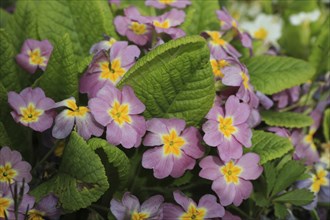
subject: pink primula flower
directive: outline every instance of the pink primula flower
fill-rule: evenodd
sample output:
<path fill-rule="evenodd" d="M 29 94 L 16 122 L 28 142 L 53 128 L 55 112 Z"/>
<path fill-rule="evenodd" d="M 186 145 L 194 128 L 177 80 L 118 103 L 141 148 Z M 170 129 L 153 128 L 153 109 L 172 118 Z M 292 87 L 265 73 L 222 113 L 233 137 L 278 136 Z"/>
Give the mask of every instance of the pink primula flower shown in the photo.
<path fill-rule="evenodd" d="M 124 148 L 140 147 L 142 137 L 146 131 L 146 125 L 144 117 L 139 115 L 145 111 L 145 105 L 136 97 L 132 88 L 125 85 L 121 91 L 112 86 L 104 86 L 97 94 L 95 98 L 90 99 L 88 105 L 96 121 L 100 124 L 107 127 L 106 134 L 106 138 L 109 143 L 116 145 L 121 144 Z"/>
<path fill-rule="evenodd" d="M 8 92 L 8 101 L 13 110 L 11 114 L 15 121 L 25 126 L 27 126 L 36 131 L 42 132 L 51 127 L 53 123 L 53 112 L 50 110 L 54 108 L 55 103 L 51 98 L 46 97 L 44 92 L 41 88 L 37 88 L 33 89 L 30 87 L 25 89 L 18 94 L 15 92 Z"/>
<path fill-rule="evenodd" d="M 213 106 L 209 112 L 206 117 L 208 121 L 204 123 L 202 128 L 205 133 L 203 138 L 206 143 L 211 146 L 217 146 L 220 156 L 222 160 L 227 161 L 231 159 L 237 159 L 241 157 L 243 152 L 242 145 L 246 147 L 251 147 L 252 132 L 247 123 L 248 118 L 250 114 L 250 107 L 245 103 L 240 103 L 238 98 L 232 95 L 228 99 L 225 104 L 225 108 L 217 106 Z"/>
<path fill-rule="evenodd" d="M 151 6 L 160 9 L 164 9 L 168 6 L 172 7 L 181 8 L 181 9 L 187 7 L 189 5 L 191 5 L 191 1 L 189 0 L 146 0 L 145 3 L 147 6 Z"/>
<path fill-rule="evenodd" d="M 140 56 L 140 51 L 137 46 L 133 45 L 128 45 L 128 42 L 124 41 L 120 41 L 113 44 L 110 50 L 109 57 L 106 51 L 102 51 L 98 52 L 94 57 L 92 62 L 80 80 L 80 92 L 88 94 L 89 98 L 93 98 L 100 89 L 106 85 L 110 85 L 115 86 L 129 69 L 135 64 L 135 59 Z"/>
<path fill-rule="evenodd" d="M 53 49 L 53 47 L 48 40 L 39 41 L 31 39 L 27 39 L 24 43 L 21 49 L 21 53 L 16 56 L 16 60 L 19 65 L 24 69 L 27 71 L 32 74 L 35 73 L 38 67 L 44 71 L 45 71 L 46 68 L 51 54 Z"/>
<path fill-rule="evenodd" d="M 225 212 L 224 208 L 217 202 L 217 198 L 213 195 L 207 194 L 202 197 L 199 201 L 198 205 L 191 199 L 187 197 L 180 191 L 175 191 L 173 194 L 175 200 L 180 206 L 168 203 L 165 203 L 163 208 L 164 212 L 164 219 L 178 220 L 199 219 L 197 220 L 206 219 L 216 219 L 224 216 Z"/>
<path fill-rule="evenodd" d="M 53 128 L 52 133 L 53 137 L 60 139 L 66 138 L 71 132 L 75 124 L 78 134 L 86 140 L 90 138 L 92 134 L 96 136 L 101 136 L 103 132 L 103 127 L 96 122 L 88 107 L 86 106 L 77 106 L 76 101 L 74 97 L 73 97 L 55 104 L 56 107 L 68 107 L 64 110 L 55 118 L 55 124 Z"/>
<path fill-rule="evenodd" d="M 208 156 L 203 159 L 199 164 L 202 169 L 199 174 L 202 178 L 208 179 L 213 181 L 212 186 L 212 190 L 217 194 L 220 199 L 220 203 L 224 206 L 227 206 L 233 203 L 235 206 L 239 206 L 243 200 L 248 198 L 251 193 L 253 188 L 252 183 L 248 180 L 254 180 L 258 178 L 261 174 L 263 170 L 262 166 L 258 164 L 260 159 L 258 155 L 254 153 L 247 153 L 240 158 L 236 160 L 231 160 L 227 162 L 222 161 L 218 157 L 214 156 Z"/>
<path fill-rule="evenodd" d="M 161 179 L 170 175 L 175 178 L 182 176 L 186 170 L 190 170 L 194 168 L 195 164 L 195 160 L 203 156 L 204 150 L 200 142 L 202 140 L 198 130 L 194 127 L 185 128 L 186 124 L 184 120 L 178 119 L 161 119 L 155 118 L 147 121 L 147 130 L 149 131 L 144 139 L 143 144 L 145 146 L 157 146 L 147 151 L 143 154 L 142 163 L 143 168 L 153 169 L 155 178 Z"/>

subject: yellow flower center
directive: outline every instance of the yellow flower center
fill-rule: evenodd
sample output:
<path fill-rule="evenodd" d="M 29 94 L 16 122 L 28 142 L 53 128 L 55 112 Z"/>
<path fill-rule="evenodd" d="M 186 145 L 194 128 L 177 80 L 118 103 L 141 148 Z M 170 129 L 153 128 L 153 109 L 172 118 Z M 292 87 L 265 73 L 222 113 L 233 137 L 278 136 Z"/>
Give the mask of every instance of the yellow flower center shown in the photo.
<path fill-rule="evenodd" d="M 8 217 L 8 210 L 7 210 L 10 206 L 12 202 L 13 201 L 9 199 L 4 197 L 0 197 L 0 218 L 3 218 L 4 220 L 5 216 L 5 212 Z"/>
<path fill-rule="evenodd" d="M 194 204 L 190 204 L 187 212 L 184 213 L 180 218 L 180 220 L 204 220 L 204 216 L 206 215 L 207 211 L 205 208 L 197 208 Z"/>
<path fill-rule="evenodd" d="M 131 123 L 131 118 L 129 115 L 129 105 L 127 104 L 121 104 L 117 101 L 115 101 L 112 108 L 109 110 L 109 114 L 117 124 L 121 126 L 125 123 Z"/>
<path fill-rule="evenodd" d="M 312 192 L 317 193 L 320 191 L 320 187 L 323 186 L 327 186 L 329 184 L 329 180 L 327 179 L 328 171 L 322 168 L 321 168 L 317 170 L 316 175 L 312 175 L 312 184 L 310 188 Z"/>
<path fill-rule="evenodd" d="M 227 42 L 221 38 L 221 34 L 219 32 L 213 31 L 208 31 L 207 33 L 211 38 L 211 43 L 217 45 L 221 46 L 225 46 Z"/>
<path fill-rule="evenodd" d="M 237 129 L 233 124 L 233 118 L 231 117 L 225 117 L 219 116 L 218 120 L 219 122 L 219 131 L 223 134 L 225 138 L 231 138 L 231 137 L 237 130 Z"/>
<path fill-rule="evenodd" d="M 107 43 L 110 47 L 111 46 L 117 41 L 113 38 L 110 38 L 109 42 L 108 40 Z"/>
<path fill-rule="evenodd" d="M 170 4 L 175 2 L 178 0 L 158 0 L 160 3 L 165 4 Z"/>
<path fill-rule="evenodd" d="M 44 217 L 42 217 L 46 214 L 43 212 L 37 211 L 39 210 L 31 209 L 33 210 L 29 210 L 28 213 L 28 220 L 44 220 Z"/>
<path fill-rule="evenodd" d="M 311 129 L 308 134 L 304 137 L 304 142 L 308 144 L 311 148 L 313 151 L 317 151 L 317 148 L 313 140 L 313 135 L 314 135 L 316 130 L 315 129 Z"/>
<path fill-rule="evenodd" d="M 43 113 L 43 110 L 37 109 L 36 108 L 33 103 L 29 103 L 28 107 L 26 108 L 20 108 L 21 115 L 22 115 L 20 119 L 21 122 L 26 123 L 37 122 L 39 118 Z"/>
<path fill-rule="evenodd" d="M 119 59 L 116 59 L 111 62 L 112 63 L 106 62 L 100 62 L 99 64 L 101 71 L 100 78 L 105 80 L 109 80 L 113 83 L 115 84 L 116 83 L 121 79 L 124 74 L 125 74 L 126 70 L 121 67 L 121 63 Z"/>
<path fill-rule="evenodd" d="M 170 27 L 170 23 L 168 19 L 167 18 L 164 22 L 160 22 L 156 20 L 156 21 L 153 22 L 154 26 L 157 27 L 161 28 L 166 29 Z"/>
<path fill-rule="evenodd" d="M 68 107 L 72 110 L 68 110 L 67 116 L 74 117 L 84 117 L 89 111 L 88 107 L 82 106 L 78 107 L 75 102 L 76 101 L 70 100 L 68 100 L 67 103 Z"/>
<path fill-rule="evenodd" d="M 57 157 L 61 157 L 63 154 L 65 145 L 65 141 L 59 141 L 56 146 L 54 151 L 54 155 Z"/>
<path fill-rule="evenodd" d="M 37 48 L 32 51 L 30 50 L 27 52 L 29 56 L 29 63 L 33 65 L 46 66 L 46 62 L 45 64 L 46 58 L 42 56 L 41 57 L 41 53 L 39 48 Z"/>
<path fill-rule="evenodd" d="M 131 217 L 131 220 L 147 220 L 148 216 L 149 218 L 149 213 L 142 212 L 138 213 L 139 212 L 134 212 Z"/>
<path fill-rule="evenodd" d="M 233 183 L 236 185 L 239 184 L 239 177 L 243 170 L 240 166 L 235 165 L 233 161 L 228 161 L 224 166 L 220 167 L 220 172 L 224 175 L 226 183 L 228 184 Z"/>
<path fill-rule="evenodd" d="M 267 30 L 265 28 L 261 27 L 254 33 L 254 37 L 255 39 L 264 40 L 267 38 L 268 34 Z"/>
<path fill-rule="evenodd" d="M 234 19 L 231 23 L 234 28 L 237 28 L 238 26 L 236 21 Z"/>
<path fill-rule="evenodd" d="M 240 72 L 241 78 L 242 76 L 243 84 L 244 88 L 246 89 L 250 89 L 249 82 L 249 78 L 247 74 L 243 72 Z"/>
<path fill-rule="evenodd" d="M 129 29 L 130 29 L 137 35 L 142 35 L 146 33 L 147 32 L 147 28 L 145 24 L 143 24 L 136 22 L 131 22 L 131 25 L 130 23 Z"/>
<path fill-rule="evenodd" d="M 17 176 L 17 174 L 16 170 L 12 169 L 12 165 L 10 163 L 6 163 L 5 166 L 0 166 L 0 182 L 4 182 L 12 184 L 14 181 L 15 176 Z"/>
<path fill-rule="evenodd" d="M 164 144 L 163 148 L 164 152 L 164 155 L 167 156 L 171 154 L 176 156 L 179 157 L 181 156 L 181 152 L 180 148 L 185 144 L 185 140 L 182 137 L 178 136 L 177 132 L 173 129 L 174 130 L 171 130 L 169 134 L 161 136 Z"/>
<path fill-rule="evenodd" d="M 210 60 L 210 61 L 212 68 L 214 76 L 217 77 L 223 78 L 224 76 L 224 75 L 221 70 L 223 68 L 227 66 L 229 66 L 229 62 L 228 62 L 225 60 L 217 60 L 214 59 Z"/>

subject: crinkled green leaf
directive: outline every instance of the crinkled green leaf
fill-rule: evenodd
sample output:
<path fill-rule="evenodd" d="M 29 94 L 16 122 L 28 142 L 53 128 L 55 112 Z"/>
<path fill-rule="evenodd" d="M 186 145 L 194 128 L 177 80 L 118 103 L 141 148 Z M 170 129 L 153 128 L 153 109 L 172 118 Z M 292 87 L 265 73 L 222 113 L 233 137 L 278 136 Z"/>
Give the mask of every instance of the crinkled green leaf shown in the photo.
<path fill-rule="evenodd" d="M 108 177 L 109 182 L 111 185 L 113 184 L 118 186 L 117 190 L 119 189 L 123 189 L 126 185 L 128 181 L 130 168 L 130 161 L 126 155 L 125 153 L 115 146 L 110 144 L 105 140 L 98 138 L 93 138 L 88 141 L 89 148 L 90 147 L 95 151 L 99 150 L 97 149 L 102 149 L 105 153 L 107 157 L 107 161 L 106 167 L 108 166 L 107 165 L 111 165 L 111 170 L 106 170 L 109 172 Z M 114 172 L 118 175 L 118 179 L 110 179 L 110 176 L 114 176 Z"/>
<path fill-rule="evenodd" d="M 78 100 L 78 93 L 79 89 L 78 84 L 78 75 L 79 70 L 76 63 L 77 63 L 76 58 L 74 55 L 73 48 L 70 38 L 68 34 L 61 38 L 55 41 L 54 48 L 45 72 L 42 75 L 34 84 L 34 86 L 39 86 L 45 91 L 46 95 L 52 98 L 57 101 L 62 101 L 60 100 L 66 99 L 72 96 Z"/>
<path fill-rule="evenodd" d="M 291 112 L 285 112 L 267 111 L 263 111 L 261 112 L 262 120 L 267 124 L 271 126 L 277 126 L 291 128 L 299 128 L 306 127 L 312 125 L 313 121 L 311 117 L 299 113 Z"/>
<path fill-rule="evenodd" d="M 59 200 L 64 210 L 69 211 L 75 211 L 87 207 L 100 198 L 109 187 L 105 170 L 100 158 L 76 132 L 72 132 L 68 143 L 65 147 L 63 157 L 59 169 L 58 174 L 50 180 L 42 184 L 30 193 L 38 199 L 50 192 L 52 192 L 59 197 Z"/>
<path fill-rule="evenodd" d="M 256 90 L 260 91 L 265 94 L 270 95 L 292 87 L 299 85 L 308 81 L 314 76 L 315 72 L 315 68 L 311 65 L 305 61 L 289 57 L 263 56 L 257 56 L 244 60 L 244 62 L 247 66 L 251 77 L 251 82 L 254 86 Z"/>
<path fill-rule="evenodd" d="M 8 21 L 11 17 L 12 15 L 2 8 L 0 8 L 0 28 L 3 28 Z"/>
<path fill-rule="evenodd" d="M 192 173 L 188 171 L 189 172 L 187 172 L 182 176 L 174 180 L 171 185 L 178 187 L 183 186 L 183 185 L 191 183 L 191 181 L 193 178 L 194 177 Z"/>
<path fill-rule="evenodd" d="M 210 109 L 212 105 L 215 94 L 214 81 L 209 59 L 209 50 L 204 39 L 198 36 L 191 36 L 174 40 L 159 46 L 140 59 L 125 75 L 119 86 L 126 85 L 132 86 L 137 96 L 146 106 L 146 110 L 143 115 L 147 118 L 159 117 L 170 118 L 180 118 L 186 120 L 187 124 L 192 125 L 199 125 L 201 121 Z"/>
<path fill-rule="evenodd" d="M 261 131 L 253 131 L 252 143 L 252 147 L 250 148 L 246 148 L 246 151 L 253 152 L 257 153 L 260 157 L 260 164 L 263 164 L 274 159 L 279 158 L 286 154 L 289 151 L 293 149 L 293 147 L 290 141 L 286 138 L 280 137 L 272 133 Z"/>
<path fill-rule="evenodd" d="M 1 121 L 0 119 L 0 147 L 5 146 L 11 146 L 11 142 L 8 135 L 6 130 L 2 122 Z"/>
<path fill-rule="evenodd" d="M 274 163 L 268 163 L 264 164 L 264 172 L 267 185 L 267 197 L 269 196 L 276 182 L 277 172 L 273 164 Z"/>
<path fill-rule="evenodd" d="M 323 133 L 326 141 L 329 142 L 330 142 L 330 108 L 329 108 L 324 112 L 323 125 Z"/>
<path fill-rule="evenodd" d="M 275 216 L 279 219 L 286 219 L 284 218 L 288 215 L 288 211 L 285 205 L 280 203 L 276 203 L 274 204 Z"/>
<path fill-rule="evenodd" d="M 40 1 L 38 5 L 38 29 L 41 39 L 49 39 L 52 41 L 56 40 L 58 37 L 62 37 L 64 33 L 69 33 L 73 43 L 74 51 L 76 55 L 84 56 L 88 54 L 89 50 L 93 44 L 103 39 L 101 35 L 105 34 L 116 37 L 114 26 L 112 23 L 113 18 L 107 1 L 103 0 L 96 1 L 74 0 L 57 0 L 55 1 Z"/>
<path fill-rule="evenodd" d="M 278 173 L 276 181 L 276 183 L 271 194 L 275 195 L 281 192 L 291 185 L 304 173 L 306 168 L 305 167 L 300 161 L 293 160 L 289 161 L 288 161 Z"/>
<path fill-rule="evenodd" d="M 217 17 L 216 12 L 219 8 L 219 4 L 217 0 L 209 0 L 205 1 L 197 0 L 192 0 L 192 5 L 188 6 L 188 8 L 186 11 L 186 17 L 185 21 L 182 25 L 181 27 L 186 33 L 188 35 L 200 34 L 202 32 L 208 30 L 219 30 L 220 26 L 220 22 L 218 18 Z"/>
<path fill-rule="evenodd" d="M 276 202 L 285 203 L 289 203 L 297 206 L 301 206 L 306 205 L 312 202 L 314 197 L 314 193 L 307 189 L 295 189 L 297 190 L 290 191 L 281 195 L 277 197 L 272 201 Z"/>

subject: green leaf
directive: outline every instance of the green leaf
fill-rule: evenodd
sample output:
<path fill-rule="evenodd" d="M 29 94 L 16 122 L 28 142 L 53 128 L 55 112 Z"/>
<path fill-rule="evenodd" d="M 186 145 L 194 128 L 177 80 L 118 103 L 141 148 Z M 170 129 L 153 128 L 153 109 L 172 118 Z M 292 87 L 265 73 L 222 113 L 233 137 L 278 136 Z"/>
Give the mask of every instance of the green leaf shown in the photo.
<path fill-rule="evenodd" d="M 172 118 L 180 118 L 186 120 L 188 125 L 199 125 L 201 121 L 207 113 L 211 107 L 215 96 L 214 80 L 209 60 L 209 50 L 205 40 L 198 36 L 190 36 L 171 41 L 156 48 L 140 59 L 124 76 L 119 86 L 130 85 L 134 90 L 137 97 L 147 106 L 144 115 L 147 119 L 155 117 Z"/>
<path fill-rule="evenodd" d="M 253 194 L 253 198 L 257 206 L 262 207 L 268 207 L 270 203 L 269 199 L 265 197 L 265 195 L 261 192 L 257 192 Z"/>
<path fill-rule="evenodd" d="M 286 138 L 280 137 L 272 133 L 261 131 L 253 131 L 252 143 L 252 147 L 250 148 L 246 148 L 246 151 L 250 152 L 254 152 L 258 154 L 260 157 L 260 164 L 263 164 L 274 159 L 279 158 L 286 154 L 288 152 L 293 149 L 293 147 L 290 141 Z"/>
<path fill-rule="evenodd" d="M 72 132 L 68 143 L 65 147 L 63 157 L 59 169 L 58 174 L 50 180 L 42 184 L 32 191 L 31 194 L 39 200 L 43 196 L 50 192 L 52 192 L 59 197 L 59 200 L 64 210 L 69 211 L 75 211 L 87 207 L 98 200 L 109 187 L 104 167 L 99 157 L 76 132 Z"/>
<path fill-rule="evenodd" d="M 249 71 L 251 78 L 251 82 L 254 86 L 256 90 L 260 91 L 265 94 L 270 95 L 281 91 L 301 84 L 306 82 L 311 79 L 315 75 L 315 70 L 312 65 L 302 60 L 297 59 L 289 57 L 263 56 L 257 56 L 244 60 L 245 63 Z"/>
<path fill-rule="evenodd" d="M 120 189 L 124 189 L 124 188 L 127 184 L 129 176 L 130 166 L 130 161 L 126 155 L 125 153 L 115 146 L 110 144 L 105 140 L 98 138 L 93 138 L 88 141 L 89 148 L 90 147 L 95 151 L 102 149 L 106 155 L 107 159 L 106 161 L 106 165 L 111 165 L 111 170 L 107 170 L 109 171 L 108 178 L 108 180 L 110 184 L 115 184 L 118 186 L 117 190 Z M 110 176 L 114 176 L 114 172 L 118 175 L 118 179 L 111 179 Z"/>
<path fill-rule="evenodd" d="M 12 15 L 2 8 L 0 8 L 0 28 L 3 28 L 8 21 L 11 17 Z"/>
<path fill-rule="evenodd" d="M 330 36 L 330 32 L 329 28 L 321 28 L 321 31 L 317 37 L 315 43 L 313 43 L 312 48 L 310 55 L 308 59 L 311 64 L 317 69 L 317 74 L 319 74 L 323 72 L 327 72 L 330 68 L 329 59 L 330 61 L 330 52 L 329 54 L 330 48 L 330 44 L 329 40 Z M 329 25 L 330 19 L 328 18 L 325 23 L 323 27 L 328 27 Z"/>
<path fill-rule="evenodd" d="M 272 192 L 272 196 L 277 194 L 281 192 L 294 183 L 305 171 L 305 167 L 300 161 L 292 160 L 290 161 L 288 161 L 278 173 L 275 186 L 274 187 Z"/>
<path fill-rule="evenodd" d="M 284 218 L 288 215 L 288 211 L 285 205 L 280 203 L 276 203 L 274 204 L 275 216 L 279 219 L 286 219 Z"/>
<path fill-rule="evenodd" d="M 60 100 L 66 99 L 72 96 L 78 100 L 78 93 L 79 89 L 78 84 L 78 68 L 76 64 L 76 59 L 73 52 L 73 47 L 70 38 L 67 33 L 64 37 L 55 41 L 54 48 L 45 72 L 43 73 L 41 77 L 36 80 L 33 87 L 39 86 L 45 91 L 46 95 L 52 98 L 57 101 L 62 101 Z"/>
<path fill-rule="evenodd" d="M 267 185 L 267 197 L 268 197 L 273 189 L 276 182 L 277 173 L 275 168 L 274 164 L 269 162 L 269 163 L 264 164 L 264 172 Z"/>
<path fill-rule="evenodd" d="M 216 12 L 219 8 L 219 4 L 217 0 L 210 0 L 206 1 L 196 0 L 192 0 L 192 5 L 188 7 L 186 14 L 186 18 L 185 21 L 181 27 L 186 33 L 188 35 L 192 35 L 196 34 L 198 35 L 202 32 L 208 30 L 218 30 L 220 27 L 220 22 L 218 18 L 217 17 Z"/>
<path fill-rule="evenodd" d="M 74 51 L 76 55 L 87 55 L 91 46 L 102 39 L 102 35 L 106 34 L 117 38 L 114 27 L 112 23 L 113 18 L 107 1 L 103 0 L 102 1 L 64 0 L 57 0 L 55 1 L 42 1 L 38 2 L 38 10 L 39 14 L 38 23 L 38 29 L 41 39 L 49 39 L 53 41 L 67 33 L 69 33 L 73 43 Z"/>
<path fill-rule="evenodd" d="M 2 122 L 1 121 L 0 119 L 0 145 L 1 147 L 6 146 L 11 146 L 11 142 L 9 138 L 6 130 Z"/>
<path fill-rule="evenodd" d="M 309 126 L 313 124 L 313 121 L 311 117 L 299 113 L 291 112 L 285 112 L 267 111 L 263 111 L 261 112 L 262 120 L 267 124 L 271 126 L 277 126 L 291 128 L 300 128 Z"/>
<path fill-rule="evenodd" d="M 191 183 L 191 181 L 193 178 L 194 177 L 192 173 L 188 171 L 189 172 L 187 172 L 182 176 L 176 179 L 175 178 L 171 184 L 172 185 L 176 187 L 179 187 L 184 185 L 187 184 Z"/>
<path fill-rule="evenodd" d="M 314 193 L 306 189 L 295 189 L 297 190 L 290 191 L 277 197 L 272 201 L 276 202 L 285 203 L 290 203 L 297 206 L 303 206 L 308 204 L 312 202 L 314 198 Z"/>
<path fill-rule="evenodd" d="M 323 124 L 323 133 L 326 141 L 329 142 L 330 142 L 330 108 L 329 108 L 327 109 L 326 109 L 324 113 Z"/>

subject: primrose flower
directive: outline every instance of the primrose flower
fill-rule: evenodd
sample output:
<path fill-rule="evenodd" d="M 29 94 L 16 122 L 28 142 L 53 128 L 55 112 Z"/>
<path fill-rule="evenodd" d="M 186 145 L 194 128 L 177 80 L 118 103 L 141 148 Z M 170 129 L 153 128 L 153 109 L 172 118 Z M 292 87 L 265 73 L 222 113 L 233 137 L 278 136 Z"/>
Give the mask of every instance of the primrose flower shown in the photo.
<path fill-rule="evenodd" d="M 221 22 L 221 30 L 227 31 L 228 30 L 232 28 L 238 29 L 238 24 L 237 20 L 232 17 L 229 13 L 225 7 L 223 7 L 222 10 L 217 10 L 216 13 L 218 18 Z"/>
<path fill-rule="evenodd" d="M 139 115 L 145 111 L 145 105 L 136 97 L 132 88 L 125 85 L 121 91 L 114 87 L 110 86 L 105 86 L 97 93 L 96 97 L 89 100 L 89 107 L 96 121 L 100 124 L 107 127 L 106 134 L 107 141 L 112 144 L 117 145 L 121 144 L 125 148 L 139 147 L 142 139 L 146 131 L 146 125 L 144 117 Z"/>
<path fill-rule="evenodd" d="M 255 39 L 264 41 L 264 42 L 273 44 L 274 46 L 278 46 L 277 42 L 281 36 L 282 28 L 282 20 L 278 17 L 270 15 L 260 14 L 259 14 L 255 20 L 256 21 L 250 22 L 242 22 L 240 26 L 240 27 L 248 32 Z"/>
<path fill-rule="evenodd" d="M 105 40 L 101 41 L 97 43 L 92 46 L 89 52 L 91 54 L 95 54 L 102 50 L 104 50 L 108 51 L 112 46 L 115 42 L 117 42 L 115 38 L 111 37 L 105 36 Z"/>
<path fill-rule="evenodd" d="M 211 51 L 213 55 L 220 56 L 222 55 L 220 54 L 226 53 L 231 56 L 237 58 L 241 56 L 241 55 L 235 48 L 222 38 L 222 34 L 220 32 L 216 31 L 207 31 L 201 34 L 206 38 L 210 37 L 209 43 L 208 44 Z"/>
<path fill-rule="evenodd" d="M 313 22 L 317 21 L 321 14 L 319 9 L 316 9 L 316 10 L 309 12 L 301 12 L 297 14 L 291 15 L 289 18 L 291 24 L 295 26 L 296 26 L 300 25 L 304 23 Z"/>
<path fill-rule="evenodd" d="M 227 162 L 221 161 L 218 157 L 214 156 L 208 156 L 203 159 L 199 164 L 202 169 L 199 174 L 200 177 L 211 180 L 213 181 L 212 186 L 212 190 L 217 194 L 220 199 L 220 203 L 224 206 L 230 205 L 232 203 L 236 206 L 240 205 L 244 199 L 247 199 L 250 195 L 253 188 L 252 183 L 248 180 L 254 180 L 258 178 L 261 174 L 263 170 L 262 166 L 258 164 L 260 160 L 259 156 L 254 153 L 247 153 L 240 158 L 236 160 L 231 160 Z"/>
<path fill-rule="evenodd" d="M 55 105 L 57 107 L 68 107 L 55 117 L 55 124 L 53 128 L 52 133 L 53 137 L 60 139 L 66 138 L 71 132 L 75 124 L 78 134 L 86 140 L 90 138 L 92 135 L 97 136 L 101 136 L 103 132 L 103 127 L 96 122 L 88 107 L 84 106 L 77 106 L 75 98 L 71 96 L 71 98 L 64 100 L 60 102 Z"/>
<path fill-rule="evenodd" d="M 225 211 L 225 214 L 222 218 L 222 220 L 240 220 L 242 219 L 238 216 L 234 215 L 228 211 Z"/>
<path fill-rule="evenodd" d="M 279 108 L 283 108 L 294 103 L 299 100 L 301 90 L 299 86 L 296 86 L 289 89 L 287 89 L 273 95 L 272 94 L 272 99 L 277 103 L 277 107 Z"/>
<path fill-rule="evenodd" d="M 326 164 L 321 163 L 317 163 L 316 165 L 315 163 L 314 169 L 312 173 L 310 173 L 310 178 L 298 182 L 297 185 L 298 188 L 306 188 L 313 192 L 315 196 L 313 202 L 303 207 L 309 210 L 311 210 L 315 208 L 317 204 L 317 202 L 322 202 L 329 203 L 330 201 L 330 174 L 326 169 Z"/>
<path fill-rule="evenodd" d="M 118 220 L 124 220 L 129 219 L 136 220 L 159 219 L 163 219 L 162 216 L 163 212 L 162 208 L 162 204 L 164 200 L 163 196 L 157 195 L 151 197 L 140 205 L 140 203 L 137 197 L 128 192 L 126 192 L 123 197 L 121 202 L 113 198 L 110 203 L 110 209 L 112 213 L 116 218 Z"/>
<path fill-rule="evenodd" d="M 186 7 L 191 4 L 190 0 L 146 0 L 145 3 L 147 6 L 151 6 L 160 9 L 164 9 L 168 6 L 172 7 L 181 8 L 181 9 Z"/>
<path fill-rule="evenodd" d="M 145 152 L 144 153 L 142 159 L 142 167 L 149 169 L 153 169 L 153 173 L 156 178 L 161 179 L 170 175 L 175 178 L 182 176 L 187 169 L 190 170 L 194 168 L 195 164 L 195 160 L 203 156 L 204 151 L 200 142 L 201 137 L 198 130 L 194 127 L 189 127 L 185 129 L 186 124 L 184 120 L 178 119 L 161 119 L 155 118 L 147 121 L 147 131 L 149 131 L 145 137 L 143 143 L 144 146 L 158 146 Z"/>
<path fill-rule="evenodd" d="M 28 163 L 22 160 L 21 154 L 17 151 L 12 150 L 11 151 L 9 147 L 2 147 L 0 150 L 0 184 L 3 183 L 8 184 L 12 184 L 16 182 L 23 182 L 23 178 L 25 183 L 29 183 L 31 181 L 32 177 L 30 173 L 31 169 L 31 165 Z"/>
<path fill-rule="evenodd" d="M 133 7 L 131 7 L 124 9 L 124 11 L 125 17 L 121 16 L 117 16 L 114 21 L 115 26 L 118 33 L 123 36 L 127 36 L 128 39 L 136 44 L 140 46 L 144 46 L 145 45 L 151 40 L 152 30 L 149 19 L 141 15 L 140 14 L 137 8 Z"/>
<path fill-rule="evenodd" d="M 59 219 L 59 218 L 61 214 L 61 210 L 62 209 L 58 208 L 58 198 L 52 194 L 49 194 L 41 199 L 35 206 L 34 208 L 29 210 L 27 214 L 28 214 L 28 219 L 34 220 L 34 219 L 38 220 L 45 219 L 55 220 Z"/>
<path fill-rule="evenodd" d="M 213 54 L 211 50 L 210 61 L 210 62 L 215 79 L 222 79 L 224 76 L 223 69 L 228 66 L 232 65 L 233 61 L 233 58 L 232 58 L 225 53 L 217 53 Z"/>
<path fill-rule="evenodd" d="M 25 194 L 26 189 L 20 189 L 18 186 L 17 191 L 18 193 L 13 195 L 12 191 L 13 192 L 15 192 L 14 186 L 16 188 L 15 184 L 9 185 L 0 183 L 0 219 L 5 219 L 6 215 L 8 220 L 24 220 L 26 211 L 30 209 L 29 208 L 33 207 L 35 200 L 31 195 Z M 15 204 L 14 200 L 17 199 L 18 196 L 20 198 L 20 202 L 16 210 L 15 209 Z M 19 191 L 23 191 L 22 196 L 21 198 Z M 15 217 L 15 212 L 17 211 L 18 217 L 17 215 L 18 218 Z"/>
<path fill-rule="evenodd" d="M 237 159 L 241 157 L 243 152 L 242 145 L 246 147 L 251 147 L 251 143 L 252 133 L 247 123 L 248 118 L 250 114 L 250 107 L 245 103 L 240 103 L 238 98 L 232 95 L 228 99 L 225 104 L 225 108 L 217 106 L 213 106 L 209 112 L 205 117 L 209 120 L 204 123 L 202 128 L 205 133 L 203 138 L 206 143 L 211 146 L 217 146 L 220 156 L 222 160 L 227 161 L 231 159 Z"/>
<path fill-rule="evenodd" d="M 121 80 L 124 75 L 134 64 L 136 58 L 140 56 L 140 51 L 137 46 L 133 45 L 128 46 L 128 42 L 123 41 L 114 43 L 110 50 L 110 59 L 106 51 L 101 51 L 97 53 L 94 57 L 92 62 L 85 73 L 80 79 L 80 93 L 87 93 L 90 98 L 95 97 L 96 93 L 102 88 L 106 85 L 114 86 Z"/>
<path fill-rule="evenodd" d="M 165 203 L 163 207 L 164 219 L 178 220 L 199 219 L 197 220 L 219 218 L 224 216 L 225 212 L 224 208 L 217 202 L 217 198 L 213 195 L 207 194 L 202 197 L 199 201 L 198 205 L 191 199 L 187 197 L 180 191 L 174 191 L 173 194 L 175 200 L 180 206 L 168 203 Z"/>
<path fill-rule="evenodd" d="M 181 37 L 185 35 L 184 31 L 180 29 L 174 27 L 178 26 L 184 22 L 185 16 L 185 12 L 180 10 L 174 9 L 172 9 L 172 10 L 160 16 L 151 18 L 153 26 L 154 26 L 157 33 L 165 33 L 169 35 L 174 39 Z"/>
<path fill-rule="evenodd" d="M 33 89 L 29 87 L 23 90 L 18 94 L 12 91 L 8 93 L 8 101 L 10 105 L 14 111 L 11 111 L 11 115 L 17 123 L 21 123 L 22 125 L 27 126 L 36 131 L 42 132 L 51 127 L 53 122 L 53 112 L 49 110 L 53 109 L 55 102 L 51 99 L 45 96 L 44 92 L 41 88 L 37 88 Z"/>
<path fill-rule="evenodd" d="M 32 74 L 35 73 L 38 67 L 44 71 L 45 71 L 49 59 L 53 49 L 53 47 L 48 40 L 39 41 L 31 39 L 27 39 L 23 44 L 22 48 L 21 49 L 21 53 L 16 56 L 16 60 L 17 62 L 23 69 Z"/>

